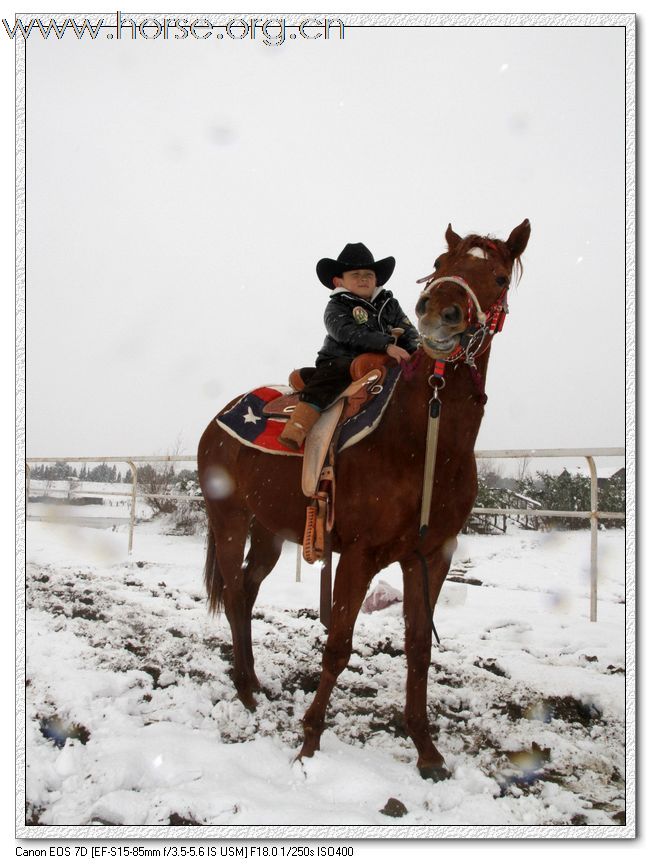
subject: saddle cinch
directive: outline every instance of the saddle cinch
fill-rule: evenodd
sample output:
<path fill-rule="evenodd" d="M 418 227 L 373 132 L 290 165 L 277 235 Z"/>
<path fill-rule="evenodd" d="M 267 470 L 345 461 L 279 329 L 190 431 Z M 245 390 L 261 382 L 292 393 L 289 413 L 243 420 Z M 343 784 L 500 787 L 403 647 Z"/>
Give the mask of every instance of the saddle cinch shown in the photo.
<path fill-rule="evenodd" d="M 326 553 L 326 537 L 334 525 L 335 513 L 335 453 L 339 430 L 344 422 L 357 413 L 382 390 L 387 364 L 392 362 L 388 354 L 366 353 L 354 358 L 350 367 L 352 382 L 322 414 L 306 438 L 304 452 L 302 472 L 302 492 L 311 501 L 307 508 L 303 545 L 303 557 L 310 565 L 324 558 Z M 298 395 L 305 385 L 300 370 L 294 370 L 289 376 L 289 384 L 295 392 L 275 399 L 264 407 L 263 414 L 274 417 L 287 417 L 294 409 L 299 400 Z"/>

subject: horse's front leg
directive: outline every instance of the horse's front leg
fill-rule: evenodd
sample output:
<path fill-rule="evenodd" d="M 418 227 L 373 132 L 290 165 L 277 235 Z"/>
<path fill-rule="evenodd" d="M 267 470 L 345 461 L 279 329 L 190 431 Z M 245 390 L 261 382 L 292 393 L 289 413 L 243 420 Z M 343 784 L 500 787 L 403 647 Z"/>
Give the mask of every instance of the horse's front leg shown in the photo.
<path fill-rule="evenodd" d="M 331 625 L 322 660 L 322 671 L 318 688 L 314 699 L 303 720 L 304 734 L 304 742 L 298 757 L 311 757 L 320 746 L 320 739 L 325 723 L 325 716 L 331 693 L 338 677 L 348 664 L 352 649 L 352 641 L 355 622 L 369 585 L 376 572 L 376 567 L 368 554 L 354 547 L 342 551 L 335 578 Z"/>
<path fill-rule="evenodd" d="M 427 714 L 427 700 L 428 672 L 430 664 L 432 635 L 431 612 L 434 607 L 449 568 L 449 559 L 437 550 L 427 558 L 427 575 L 424 575 L 421 560 L 414 558 L 401 563 L 404 577 L 404 593 L 403 606 L 405 621 L 405 647 L 407 663 L 407 677 L 405 715 L 405 726 L 418 752 L 417 766 L 422 777 L 438 781 L 450 777 L 443 758 L 432 741 Z"/>

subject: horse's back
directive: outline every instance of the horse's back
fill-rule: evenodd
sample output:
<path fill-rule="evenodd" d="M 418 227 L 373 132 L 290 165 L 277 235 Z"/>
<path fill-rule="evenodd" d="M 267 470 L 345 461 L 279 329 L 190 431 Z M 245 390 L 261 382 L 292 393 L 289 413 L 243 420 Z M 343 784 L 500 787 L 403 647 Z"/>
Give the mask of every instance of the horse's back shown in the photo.
<path fill-rule="evenodd" d="M 270 531 L 285 539 L 300 542 L 302 538 L 307 500 L 303 494 L 301 483 L 302 459 L 297 456 L 271 454 L 242 443 L 218 424 L 214 417 L 200 439 L 197 456 L 199 481 L 210 509 L 224 512 L 234 507 L 247 509 Z M 230 409 L 242 397 L 235 397 L 221 411 Z"/>
<path fill-rule="evenodd" d="M 241 395 L 231 400 L 210 422 L 203 432 L 198 445 L 197 454 L 197 462 L 200 479 L 206 467 L 212 466 L 216 463 L 223 464 L 228 462 L 237 457 L 237 452 L 241 446 L 239 442 L 225 432 L 217 422 L 217 417 L 223 412 L 229 409 L 241 399 Z"/>

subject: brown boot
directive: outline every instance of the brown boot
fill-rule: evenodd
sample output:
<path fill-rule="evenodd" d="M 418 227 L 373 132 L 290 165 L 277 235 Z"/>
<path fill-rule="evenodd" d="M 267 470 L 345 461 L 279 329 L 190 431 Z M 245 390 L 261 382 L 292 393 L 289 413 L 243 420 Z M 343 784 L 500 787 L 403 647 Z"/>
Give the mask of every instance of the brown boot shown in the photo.
<path fill-rule="evenodd" d="M 320 411 L 308 403 L 299 401 L 286 424 L 282 433 L 279 437 L 279 441 L 287 447 L 293 450 L 299 450 L 309 432 L 320 416 Z"/>

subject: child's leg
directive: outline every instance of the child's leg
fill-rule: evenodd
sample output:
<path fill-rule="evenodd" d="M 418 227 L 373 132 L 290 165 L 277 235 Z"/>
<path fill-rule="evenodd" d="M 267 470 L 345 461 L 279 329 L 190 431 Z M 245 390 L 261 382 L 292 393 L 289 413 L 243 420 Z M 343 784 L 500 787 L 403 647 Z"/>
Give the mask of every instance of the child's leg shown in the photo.
<path fill-rule="evenodd" d="M 352 381 L 349 370 L 350 360 L 346 358 L 338 358 L 319 364 L 299 396 L 299 402 L 284 427 L 279 439 L 286 447 L 296 450 L 300 448 L 310 430 L 319 417 L 321 413 Z"/>
<path fill-rule="evenodd" d="M 309 403 L 320 411 L 327 407 L 351 383 L 350 366 L 351 360 L 347 358 L 338 358 L 320 363 L 300 394 L 299 398 L 301 402 Z"/>

